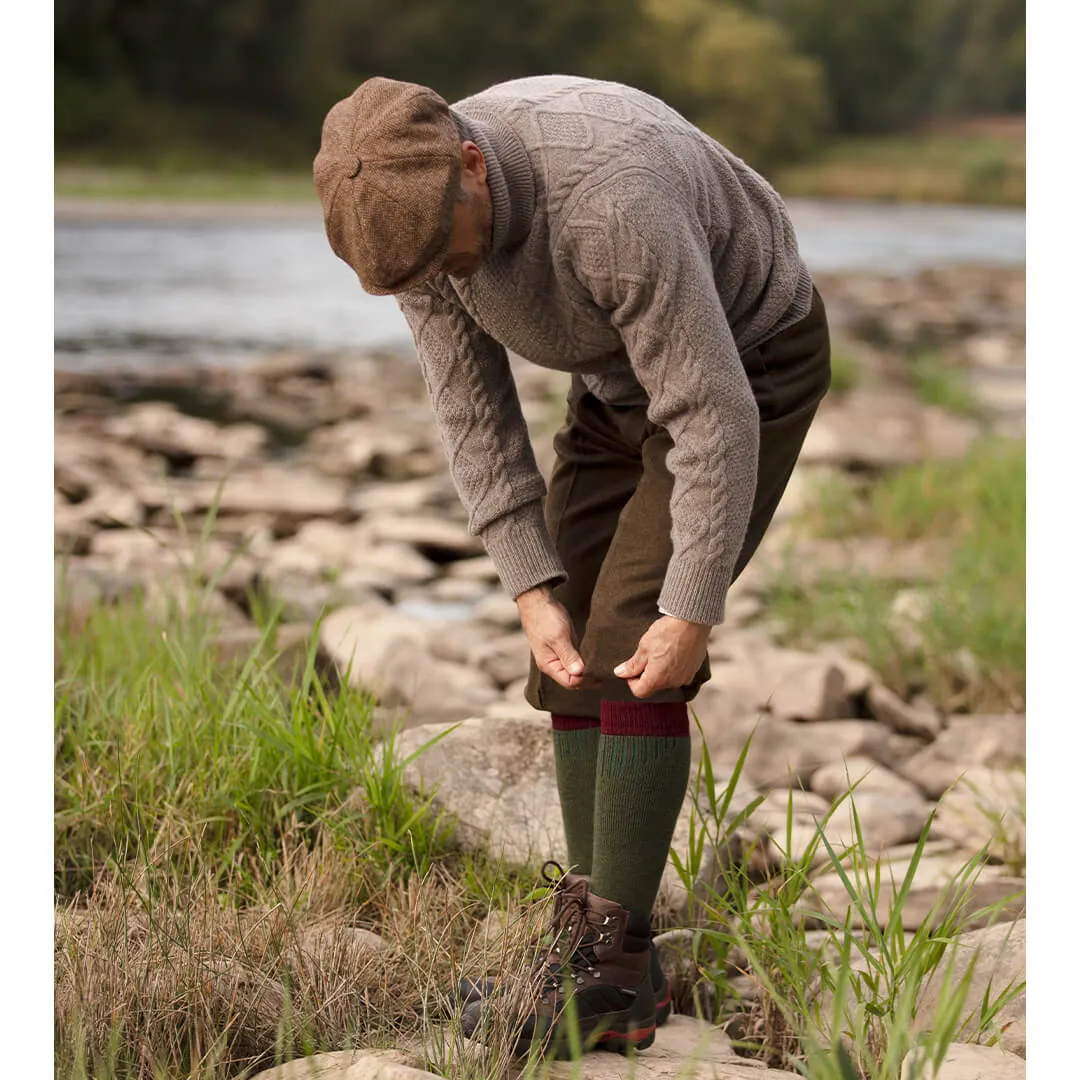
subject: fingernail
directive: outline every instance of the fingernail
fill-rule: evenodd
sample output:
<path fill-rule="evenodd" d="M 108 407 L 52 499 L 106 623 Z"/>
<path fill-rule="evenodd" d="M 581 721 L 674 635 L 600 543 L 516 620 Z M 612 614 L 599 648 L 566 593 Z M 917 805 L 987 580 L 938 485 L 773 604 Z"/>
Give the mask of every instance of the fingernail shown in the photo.
<path fill-rule="evenodd" d="M 625 673 L 626 667 L 625 663 L 622 663 L 614 668 L 614 674 L 617 676 L 621 676 Z"/>
<path fill-rule="evenodd" d="M 583 665 L 579 662 L 572 662 L 569 669 L 572 674 L 577 675 L 582 673 L 583 669 Z"/>

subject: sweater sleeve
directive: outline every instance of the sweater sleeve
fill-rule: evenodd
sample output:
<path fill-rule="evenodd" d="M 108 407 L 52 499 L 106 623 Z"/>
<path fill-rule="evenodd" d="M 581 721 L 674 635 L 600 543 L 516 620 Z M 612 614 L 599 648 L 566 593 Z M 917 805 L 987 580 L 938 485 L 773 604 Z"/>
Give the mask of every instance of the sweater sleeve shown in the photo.
<path fill-rule="evenodd" d="M 715 285 L 707 236 L 685 198 L 672 193 L 656 175 L 638 173 L 617 175 L 579 202 L 567 222 L 561 242 L 572 273 L 594 303 L 607 311 L 624 344 L 633 372 L 648 395 L 648 418 L 668 431 L 674 443 L 666 462 L 675 480 L 670 506 L 673 548 L 658 604 L 663 611 L 695 623 L 713 625 L 723 622 L 726 596 L 748 525 L 756 485 L 759 443 L 759 411 Z"/>
<path fill-rule="evenodd" d="M 469 533 L 480 536 L 499 573 L 502 584 L 513 598 L 543 582 L 565 580 L 566 574 L 544 521 L 542 506 L 545 485 L 535 459 L 505 348 L 484 333 L 461 305 L 430 286 L 401 294 L 396 298 L 411 330 L 455 486 L 468 514 Z"/>

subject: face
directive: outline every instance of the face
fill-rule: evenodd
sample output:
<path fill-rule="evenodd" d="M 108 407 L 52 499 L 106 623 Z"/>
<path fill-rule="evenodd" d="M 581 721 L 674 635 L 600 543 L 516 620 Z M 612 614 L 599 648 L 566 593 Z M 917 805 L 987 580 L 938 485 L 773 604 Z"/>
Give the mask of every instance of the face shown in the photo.
<path fill-rule="evenodd" d="M 491 233 L 492 219 L 490 195 L 486 180 L 486 167 L 481 150 L 469 140 L 463 143 L 461 184 L 463 195 L 454 206 L 450 242 L 441 270 L 456 278 L 471 277 L 490 253 L 492 241 Z"/>

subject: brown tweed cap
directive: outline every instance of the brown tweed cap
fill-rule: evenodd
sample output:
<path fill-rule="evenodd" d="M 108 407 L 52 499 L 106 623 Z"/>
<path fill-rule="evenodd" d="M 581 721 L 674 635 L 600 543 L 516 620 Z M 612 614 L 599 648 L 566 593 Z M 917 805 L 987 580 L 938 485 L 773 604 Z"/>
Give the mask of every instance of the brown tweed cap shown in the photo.
<path fill-rule="evenodd" d="M 446 101 L 431 89 L 415 84 L 374 76 L 330 109 L 323 123 L 321 145 L 313 166 L 314 184 L 323 207 L 326 233 L 333 251 L 354 269 L 365 291 L 378 295 L 397 293 L 422 283 L 436 272 L 448 246 L 461 169 L 461 137 Z"/>

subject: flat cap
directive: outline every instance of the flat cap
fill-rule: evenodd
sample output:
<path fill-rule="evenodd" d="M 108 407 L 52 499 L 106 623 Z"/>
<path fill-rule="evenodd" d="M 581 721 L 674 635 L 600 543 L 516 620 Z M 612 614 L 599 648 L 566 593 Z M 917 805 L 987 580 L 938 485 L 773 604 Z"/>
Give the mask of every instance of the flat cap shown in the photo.
<path fill-rule="evenodd" d="M 332 250 L 355 271 L 364 290 L 377 295 L 397 293 L 420 284 L 435 274 L 448 247 L 461 170 L 461 137 L 447 102 L 428 87 L 374 76 L 330 109 L 323 123 L 320 149 L 313 162 L 314 184 L 323 208 L 326 233 Z"/>

